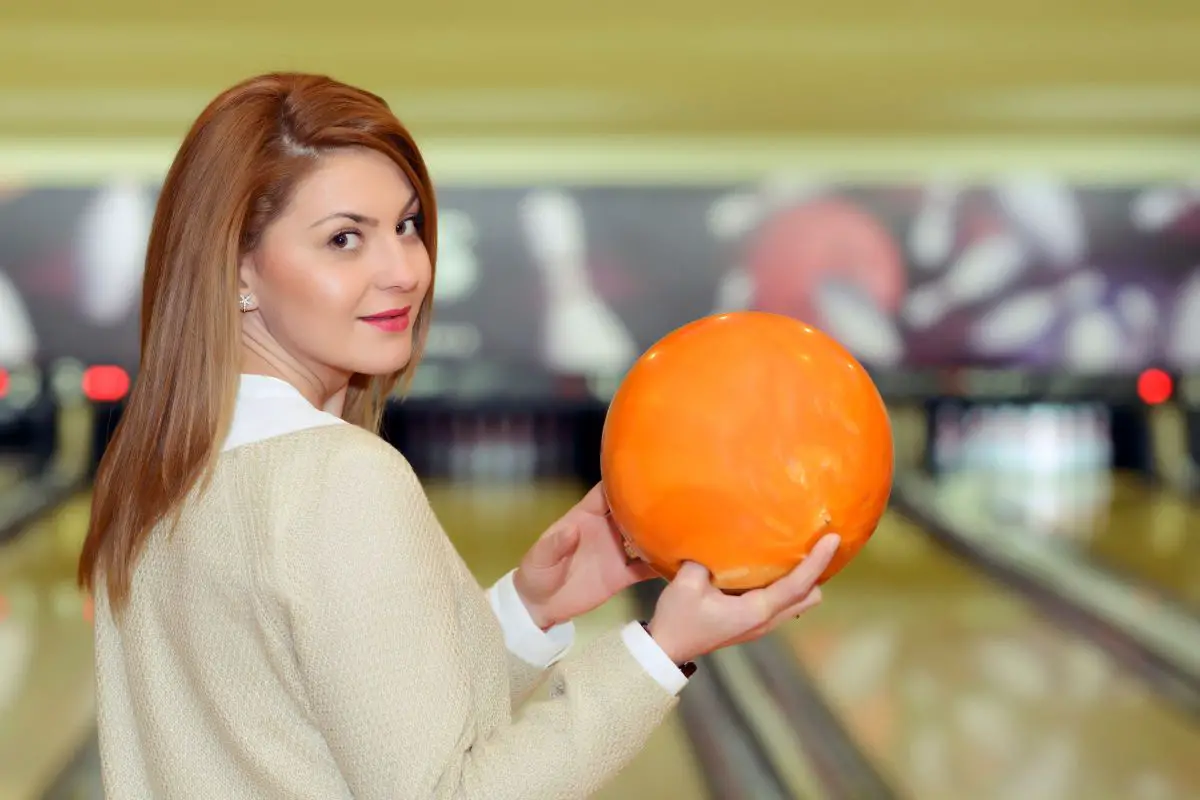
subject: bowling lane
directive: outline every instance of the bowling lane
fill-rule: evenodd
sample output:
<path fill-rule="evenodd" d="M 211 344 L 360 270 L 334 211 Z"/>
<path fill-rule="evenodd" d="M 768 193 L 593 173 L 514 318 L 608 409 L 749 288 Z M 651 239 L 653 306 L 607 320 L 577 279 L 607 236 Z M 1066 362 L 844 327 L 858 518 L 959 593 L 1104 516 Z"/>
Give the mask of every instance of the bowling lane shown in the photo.
<path fill-rule="evenodd" d="M 10 489 L 21 481 L 29 473 L 30 463 L 29 459 L 16 456 L 0 455 L 0 492 Z"/>
<path fill-rule="evenodd" d="M 1103 569 L 1145 585 L 1176 602 L 1195 615 L 1200 613 L 1200 505 L 1166 488 L 1154 485 L 1135 473 L 1101 470 L 1049 475 L 979 475 L 963 474 L 943 483 L 946 497 L 976 497 L 980 503 L 978 510 L 1011 525 L 1013 530 L 1067 548 Z"/>
<path fill-rule="evenodd" d="M 40 797 L 87 740 L 93 727 L 94 707 L 91 630 L 83 597 L 73 584 L 74 568 L 89 514 L 89 497 L 80 494 L 30 525 L 22 534 L 0 548 L 0 800 L 33 800 Z"/>
<path fill-rule="evenodd" d="M 1155 588 L 1196 614 L 1200 614 L 1200 505 L 1170 490 L 1150 485 L 1136 475 L 1118 473 L 1112 476 L 1112 484 L 1098 513 L 1085 515 L 1071 531 L 1072 537 L 1089 556 L 1120 574 L 1127 574 Z"/>
<path fill-rule="evenodd" d="M 585 489 L 572 481 L 520 485 L 448 483 L 427 483 L 429 497 L 445 529 L 476 576 L 486 587 L 513 568 L 538 535 L 581 498 Z M 700 766 L 696 761 L 680 716 L 676 713 L 652 736 L 646 748 L 626 770 L 595 796 L 599 800 L 658 797 L 701 798 L 708 796 Z M 608 629 L 638 617 L 631 592 L 576 621 L 578 641 L 580 645 Z"/>
<path fill-rule="evenodd" d="M 1200 751 L 1200 728 L 1121 669 L 1112 658 L 1088 642 L 1044 620 L 1032 603 L 939 549 L 917 526 L 894 514 L 887 515 L 870 545 L 827 587 L 824 605 L 790 625 L 780 637 L 868 758 L 903 796 L 931 800 L 1118 797 L 1162 800 L 1200 797 L 1200 774 L 1194 759 Z"/>

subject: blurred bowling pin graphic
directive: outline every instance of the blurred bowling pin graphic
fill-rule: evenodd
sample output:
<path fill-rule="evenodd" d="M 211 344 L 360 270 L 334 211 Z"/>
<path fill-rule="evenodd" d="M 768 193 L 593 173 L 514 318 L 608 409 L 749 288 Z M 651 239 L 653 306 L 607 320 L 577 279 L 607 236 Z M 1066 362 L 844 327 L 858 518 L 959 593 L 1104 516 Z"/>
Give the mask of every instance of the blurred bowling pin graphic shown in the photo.
<path fill-rule="evenodd" d="M 1142 231 L 1157 232 L 1171 226 L 1191 208 L 1200 202 L 1200 180 L 1187 183 L 1152 187 L 1141 192 L 1131 203 L 1130 215 L 1135 226 Z"/>
<path fill-rule="evenodd" d="M 981 355 L 996 355 L 1009 353 L 1032 345 L 1049 332 L 1055 323 L 1058 309 L 1053 289 L 1037 289 L 1021 293 L 1001 303 L 989 311 L 973 326 L 968 335 L 969 344 L 972 351 Z"/>
<path fill-rule="evenodd" d="M 1077 266 L 1083 257 L 1087 240 L 1082 213 L 1069 188 L 1059 181 L 1039 176 L 1023 176 L 999 181 L 990 188 L 1008 224 L 1006 231 L 989 236 L 969 246 L 939 280 L 920 287 L 911 294 L 903 312 L 907 322 L 915 328 L 927 328 L 939 322 L 950 312 L 971 304 L 993 298 L 1014 283 L 1038 260 L 1056 267 L 1069 268 Z M 921 215 L 932 215 L 934 224 L 938 222 L 939 203 L 948 203 L 947 198 L 930 198 L 910 231 L 910 248 L 918 235 L 933 241 L 937 234 L 949 235 Z"/>
<path fill-rule="evenodd" d="M 1123 357 L 1125 362 L 1124 366 L 1139 367 L 1149 363 L 1153 359 L 1158 329 L 1159 307 L 1153 295 L 1145 286 L 1131 285 L 1120 288 L 1115 299 L 1115 308 L 1127 333 Z"/>
<path fill-rule="evenodd" d="M 994 297 L 1018 279 L 1029 267 L 1028 251 L 1018 237 L 1004 232 L 985 238 L 967 248 L 939 279 L 916 288 L 909 295 L 902 312 L 905 319 L 913 328 L 924 329 L 938 323 L 949 313 L 961 307 Z"/>
<path fill-rule="evenodd" d="M 536 266 L 544 283 L 546 304 L 543 355 L 547 366 L 556 371 L 585 374 L 622 372 L 638 356 L 636 342 L 617 315 L 594 291 L 587 272 L 585 231 L 582 211 L 572 197 L 559 190 L 541 190 L 530 194 L 520 203 L 519 212 Z"/>
<path fill-rule="evenodd" d="M 478 233 L 470 217 L 463 212 L 447 209 L 438 211 L 438 241 L 435 298 L 440 303 L 455 303 L 469 296 L 475 289 L 478 282 L 479 272 L 478 260 L 474 248 Z"/>
<path fill-rule="evenodd" d="M 35 356 L 37 349 L 37 339 L 30 316 L 16 288 L 4 272 L 0 270 L 0 366 L 11 367 L 31 361 Z"/>
<path fill-rule="evenodd" d="M 730 240 L 742 237 L 761 221 L 763 201 L 755 191 L 740 191 L 721 196 L 709 207 L 706 217 L 707 228 L 713 237 L 722 240 Z"/>
<path fill-rule="evenodd" d="M 949 258 L 957 237 L 957 216 L 955 212 L 959 194 L 959 186 L 949 181 L 935 181 L 927 187 L 923 202 L 909 231 L 908 246 L 912 264 L 923 270 L 932 270 L 944 264 Z"/>
<path fill-rule="evenodd" d="M 1143 366 L 1153 358 L 1158 329 L 1159 307 L 1150 291 L 1143 286 L 1127 285 L 1117 290 L 1111 306 L 1103 301 L 1108 289 L 1106 278 L 1096 272 L 1088 271 L 1074 276 L 1066 285 L 1071 291 L 1064 294 L 1068 320 L 1064 335 L 1062 358 L 1065 366 L 1088 374 L 1123 368 L 1135 368 Z"/>
<path fill-rule="evenodd" d="M 1200 266 L 1177 292 L 1174 314 L 1169 326 L 1165 350 L 1169 363 L 1178 368 L 1193 368 L 1200 367 Z"/>
<path fill-rule="evenodd" d="M 1061 358 L 1064 367 L 1075 372 L 1087 374 L 1097 374 L 1112 370 L 1121 364 L 1125 334 L 1117 317 L 1105 308 L 1099 306 L 1081 312 L 1071 319 L 1064 334 Z"/>
<path fill-rule="evenodd" d="M 1073 275 L 1058 286 L 1027 290 L 1001 302 L 982 316 L 972 327 L 967 337 L 972 350 L 981 355 L 1004 355 L 1032 346 L 1050 332 L 1063 315 L 1092 308 L 1101 301 L 1106 285 L 1104 277 L 1096 271 L 1085 271 Z"/>
<path fill-rule="evenodd" d="M 850 282 L 827 279 L 816 287 L 815 305 L 818 311 L 823 329 L 841 343 L 866 365 L 876 367 L 894 367 L 902 362 L 906 350 L 903 338 L 895 322 L 877 305 L 863 288 Z"/>
<path fill-rule="evenodd" d="M 718 284 L 714 306 L 712 313 L 717 314 L 749 309 L 752 304 L 754 293 L 754 283 L 752 278 L 744 267 L 739 265 L 725 271 Z"/>
<path fill-rule="evenodd" d="M 81 312 L 91 323 L 99 325 L 111 325 L 121 321 L 132 312 L 141 287 L 146 249 L 155 207 L 145 190 L 135 183 L 123 181 L 111 184 L 98 192 L 84 212 L 77 238 L 76 262 Z"/>
<path fill-rule="evenodd" d="M 728 241 L 741 238 L 759 222 L 762 215 L 762 200 L 756 192 L 744 191 L 726 195 L 717 199 L 709 208 L 706 221 L 709 232 L 715 239 Z M 712 313 L 718 314 L 748 309 L 752 302 L 754 287 L 752 278 L 744 266 L 738 264 L 726 270 L 719 281 Z"/>
<path fill-rule="evenodd" d="M 1000 180 L 992 187 L 994 195 L 1006 215 L 1025 240 L 1053 266 L 1070 267 L 1077 265 L 1084 257 L 1086 246 L 1086 235 L 1082 212 L 1069 187 L 1059 180 L 1039 175 L 1027 175 Z"/>

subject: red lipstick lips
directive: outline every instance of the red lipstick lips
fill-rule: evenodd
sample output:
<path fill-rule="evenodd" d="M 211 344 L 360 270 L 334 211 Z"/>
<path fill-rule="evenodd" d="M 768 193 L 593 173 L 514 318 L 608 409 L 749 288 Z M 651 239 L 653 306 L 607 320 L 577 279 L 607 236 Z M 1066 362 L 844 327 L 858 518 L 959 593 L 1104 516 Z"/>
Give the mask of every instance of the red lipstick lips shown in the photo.
<path fill-rule="evenodd" d="M 403 308 L 387 310 L 373 315 L 359 318 L 363 321 L 385 332 L 403 332 L 409 327 L 411 305 Z"/>

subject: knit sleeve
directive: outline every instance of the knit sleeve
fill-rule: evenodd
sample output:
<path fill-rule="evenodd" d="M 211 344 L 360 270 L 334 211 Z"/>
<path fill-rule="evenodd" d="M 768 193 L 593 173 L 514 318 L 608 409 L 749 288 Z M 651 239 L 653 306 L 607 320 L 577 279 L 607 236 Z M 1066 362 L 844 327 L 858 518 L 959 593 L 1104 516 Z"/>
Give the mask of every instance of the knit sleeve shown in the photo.
<path fill-rule="evenodd" d="M 377 446 L 359 446 L 331 456 L 319 499 L 291 533 L 284 561 L 284 588 L 297 661 L 312 713 L 353 795 L 363 800 L 409 798 L 545 800 L 588 797 L 632 760 L 677 701 L 642 668 L 617 630 L 602 636 L 551 670 L 549 698 L 529 703 L 509 725 L 484 736 L 476 730 L 468 652 L 477 644 L 465 640 L 457 621 L 455 569 L 449 545 L 410 466 L 381 440 Z"/>

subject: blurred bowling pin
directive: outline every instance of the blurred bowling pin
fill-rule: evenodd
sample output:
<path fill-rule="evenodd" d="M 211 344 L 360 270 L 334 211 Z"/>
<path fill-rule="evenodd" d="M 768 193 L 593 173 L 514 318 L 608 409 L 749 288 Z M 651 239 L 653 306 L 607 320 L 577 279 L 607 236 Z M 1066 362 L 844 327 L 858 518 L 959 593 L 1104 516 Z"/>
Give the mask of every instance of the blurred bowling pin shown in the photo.
<path fill-rule="evenodd" d="M 1009 353 L 1030 346 L 1051 330 L 1057 317 L 1057 309 L 1054 292 L 1050 289 L 1037 289 L 1024 292 L 1002 303 L 984 315 L 968 334 L 971 351 L 983 355 L 995 355 Z"/>
<path fill-rule="evenodd" d="M 959 193 L 958 186 L 946 181 L 932 183 L 926 190 L 924 201 L 909 232 L 908 243 L 913 265 L 925 270 L 932 270 L 948 260 L 956 239 L 956 220 L 955 211 Z"/>
<path fill-rule="evenodd" d="M 1200 268 L 1198 268 L 1177 293 L 1174 316 L 1169 328 L 1166 346 L 1166 353 L 1170 364 L 1179 368 L 1193 368 L 1200 367 Z"/>
<path fill-rule="evenodd" d="M 1082 260 L 1086 245 L 1086 236 L 1082 213 L 1070 189 L 1061 181 L 1044 176 L 1024 176 L 1000 181 L 993 188 L 995 196 L 1008 217 L 1051 263 L 1058 266 L 1074 266 Z"/>
<path fill-rule="evenodd" d="M 748 309 L 752 304 L 754 289 L 754 282 L 748 272 L 741 266 L 736 266 L 726 271 L 718 284 L 713 313 L 718 314 Z"/>
<path fill-rule="evenodd" d="M 1030 471 L 1036 474 L 1048 474 L 1057 470 L 1062 450 L 1059 439 L 1059 427 L 1057 417 L 1054 410 L 1047 406 L 1038 404 L 1032 408 L 1028 417 L 1029 426 L 1025 445 L 1028 452 L 1027 464 Z"/>
<path fill-rule="evenodd" d="M 1056 288 L 1043 288 L 1028 290 L 1000 303 L 984 315 L 973 327 L 968 336 L 972 350 L 983 355 L 1003 355 L 1033 345 L 1054 326 L 1064 311 L 1079 311 L 1093 307 L 1100 302 L 1106 287 L 1104 276 L 1090 269 L 1073 275 Z"/>
<path fill-rule="evenodd" d="M 871 366 L 890 367 L 898 365 L 905 355 L 904 341 L 895 323 L 867 294 L 862 288 L 844 281 L 827 280 L 816 289 L 815 302 L 824 330 L 840 342 L 863 362 Z"/>
<path fill-rule="evenodd" d="M 1121 364 L 1125 335 L 1116 315 L 1102 306 L 1078 312 L 1067 325 L 1062 346 L 1061 360 L 1066 369 L 1082 373 L 1093 374 L 1112 370 Z"/>
<path fill-rule="evenodd" d="M 557 190 L 544 190 L 531 193 L 521 202 L 519 211 L 536 265 L 545 284 L 547 305 L 545 321 L 544 358 L 552 370 L 572 373 L 621 372 L 636 358 L 637 350 L 634 340 L 620 319 L 594 292 L 587 273 L 584 223 L 581 210 L 575 201 L 565 193 Z"/>
<path fill-rule="evenodd" d="M 37 340 L 31 320 L 23 302 L 15 287 L 4 272 L 0 270 L 0 366 L 13 367 L 30 361 L 34 358 L 37 348 Z"/>
<path fill-rule="evenodd" d="M 1086 374 L 1095 374 L 1116 369 L 1123 361 L 1127 346 L 1125 330 L 1117 314 L 1102 305 L 1108 281 L 1102 275 L 1092 269 L 1074 275 L 1064 283 L 1060 291 L 1063 313 L 1068 320 L 1064 331 L 1060 357 L 1064 368 Z"/>
<path fill-rule="evenodd" d="M 745 191 L 732 193 L 719 198 L 709 207 L 706 217 L 707 226 L 710 233 L 714 238 L 725 240 L 735 239 L 744 235 L 762 220 L 764 201 L 754 192 Z"/>
<path fill-rule="evenodd" d="M 1193 205 L 1200 202 L 1200 180 L 1189 184 L 1160 186 L 1144 190 L 1131 203 L 1131 218 L 1135 226 L 1141 230 L 1149 232 L 1159 231 L 1171 225 Z"/>
<path fill-rule="evenodd" d="M 465 213 L 453 210 L 438 210 L 438 241 L 435 295 L 439 302 L 454 303 L 470 295 L 478 283 L 479 270 L 478 261 L 474 248 L 477 234 L 473 221 Z"/>
<path fill-rule="evenodd" d="M 1118 291 L 1115 302 L 1117 311 L 1127 332 L 1124 354 L 1125 366 L 1136 367 L 1146 364 L 1153 359 L 1158 322 L 1159 310 L 1153 295 L 1143 286 L 1132 285 L 1123 287 Z"/>
<path fill-rule="evenodd" d="M 77 265 L 82 313 L 94 324 L 109 325 L 119 322 L 130 313 L 141 286 L 146 248 L 154 211 L 154 207 L 143 188 L 133 182 L 118 182 L 105 187 L 95 195 L 83 215 L 77 241 Z"/>
<path fill-rule="evenodd" d="M 954 309 L 993 297 L 1014 282 L 1029 266 L 1026 249 L 1014 235 L 998 234 L 979 241 L 966 250 L 939 280 L 919 287 L 910 293 L 903 312 L 906 319 L 914 328 L 925 328 L 934 325 Z"/>

